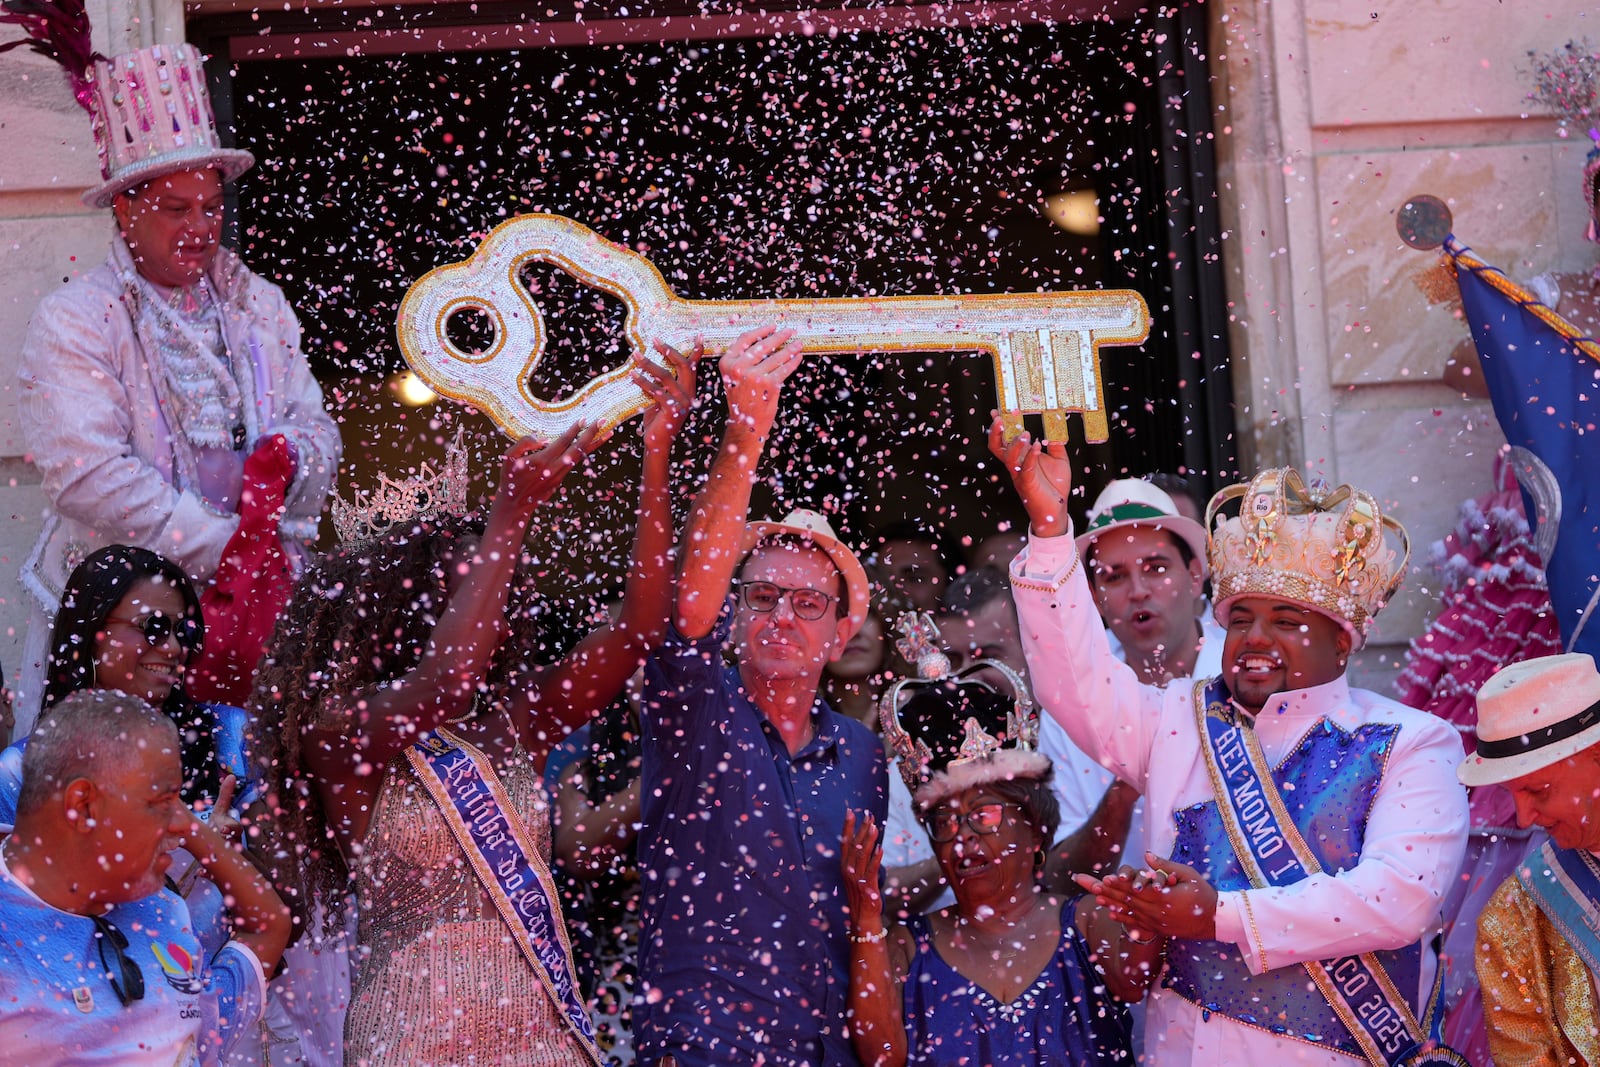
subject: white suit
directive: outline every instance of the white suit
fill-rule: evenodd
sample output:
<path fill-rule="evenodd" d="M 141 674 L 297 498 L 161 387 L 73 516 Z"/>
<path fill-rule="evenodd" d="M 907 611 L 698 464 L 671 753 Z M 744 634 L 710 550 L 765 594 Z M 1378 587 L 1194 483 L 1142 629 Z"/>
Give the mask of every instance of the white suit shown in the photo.
<path fill-rule="evenodd" d="M 1324 719 L 1346 732 L 1368 722 L 1397 723 L 1398 731 L 1367 819 L 1365 839 L 1355 867 L 1313 876 L 1290 886 L 1220 893 L 1215 918 L 1217 940 L 1236 946 L 1251 974 L 1352 953 L 1401 948 L 1432 934 L 1439 927 L 1441 903 L 1463 859 L 1469 823 L 1466 796 L 1454 774 L 1463 754 L 1460 741 L 1448 723 L 1372 693 L 1350 688 L 1342 676 L 1331 683 L 1276 695 L 1256 717 L 1255 731 L 1275 767 Z M 1070 535 L 1056 538 L 1033 538 L 1011 567 L 1013 588 L 1036 699 L 1086 753 L 1145 795 L 1146 840 L 1157 856 L 1172 856 L 1177 834 L 1174 813 L 1217 799 L 1205 762 L 1188 684 L 1158 688 L 1141 684 L 1131 669 L 1112 654 Z M 1203 1009 L 1160 986 L 1149 995 L 1144 1045 L 1145 1062 L 1156 1065 L 1314 1064 L 1349 1065 L 1360 1061 L 1335 1050 L 1287 1038 Z M 1403 990 L 1409 1000 L 1426 991 L 1438 962 L 1425 950 L 1420 990 Z"/>
<path fill-rule="evenodd" d="M 118 235 L 105 263 L 45 297 L 32 316 L 19 371 L 21 428 L 50 504 L 38 543 L 23 567 L 22 582 L 37 600 L 26 651 L 19 735 L 31 725 L 48 644 L 48 631 L 67 576 L 88 554 L 110 543 L 144 546 L 178 563 L 199 585 L 210 578 L 240 519 L 215 509 L 197 492 L 196 451 L 173 421 L 153 337 L 155 317 L 139 310 L 150 291 L 136 280 L 134 261 Z M 241 394 L 247 449 L 265 435 L 282 433 L 293 443 L 298 461 L 281 528 L 286 546 L 312 541 L 342 450 L 337 428 L 323 408 L 321 391 L 301 353 L 299 324 L 279 288 L 251 272 L 228 249 L 220 249 L 208 277 L 217 299 L 233 377 Z"/>

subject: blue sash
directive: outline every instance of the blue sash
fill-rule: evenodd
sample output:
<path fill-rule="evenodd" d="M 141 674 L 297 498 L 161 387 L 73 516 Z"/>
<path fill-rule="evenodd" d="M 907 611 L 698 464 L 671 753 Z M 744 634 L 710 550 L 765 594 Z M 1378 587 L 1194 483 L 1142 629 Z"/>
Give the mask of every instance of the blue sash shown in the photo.
<path fill-rule="evenodd" d="M 1194 703 L 1203 750 L 1229 840 L 1252 885 L 1258 888 L 1292 885 L 1322 871 L 1322 867 L 1286 810 L 1256 733 L 1238 723 L 1221 677 L 1194 685 Z M 1325 961 L 1304 961 L 1306 972 L 1372 1064 L 1387 1067 L 1433 1063 L 1467 1065 L 1466 1060 L 1440 1043 L 1443 1016 L 1439 997 L 1443 967 L 1438 967 L 1428 1006 L 1428 1027 L 1424 1029 L 1374 953 L 1362 953 Z"/>
<path fill-rule="evenodd" d="M 578 992 L 570 947 L 551 876 L 487 758 L 476 749 L 441 729 L 405 750 L 411 766 L 438 807 L 477 876 L 534 973 L 593 1063 L 600 1064 L 591 1018 Z"/>
<path fill-rule="evenodd" d="M 1585 851 L 1559 848 L 1548 840 L 1536 854 L 1518 868 L 1517 877 L 1527 892 L 1593 974 L 1600 975 L 1600 864 L 1593 855 Z"/>

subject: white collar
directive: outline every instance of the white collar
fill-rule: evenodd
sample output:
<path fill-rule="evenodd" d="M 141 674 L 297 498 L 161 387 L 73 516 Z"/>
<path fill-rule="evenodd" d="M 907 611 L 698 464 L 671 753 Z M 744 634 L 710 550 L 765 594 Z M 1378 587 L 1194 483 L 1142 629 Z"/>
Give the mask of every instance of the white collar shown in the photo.
<path fill-rule="evenodd" d="M 1258 725 L 1265 719 L 1311 722 L 1319 718 L 1326 718 L 1346 731 L 1353 730 L 1362 725 L 1364 718 L 1353 704 L 1346 675 L 1342 674 L 1334 680 L 1322 685 L 1281 692 L 1269 698 L 1255 719 Z"/>
<path fill-rule="evenodd" d="M 35 902 L 45 907 L 60 912 L 60 911 L 38 897 L 31 887 L 25 884 L 13 873 L 5 847 L 15 827 L 0 827 L 6 835 L 0 839 L 0 876 Z"/>

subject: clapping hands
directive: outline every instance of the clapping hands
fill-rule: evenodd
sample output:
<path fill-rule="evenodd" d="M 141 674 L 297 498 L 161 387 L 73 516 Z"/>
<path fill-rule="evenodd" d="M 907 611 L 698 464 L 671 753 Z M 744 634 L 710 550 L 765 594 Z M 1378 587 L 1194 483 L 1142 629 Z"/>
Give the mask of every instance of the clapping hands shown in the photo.
<path fill-rule="evenodd" d="M 1097 902 L 1106 908 L 1111 917 L 1132 930 L 1194 940 L 1214 940 L 1216 935 L 1217 892 L 1196 868 L 1146 853 L 1148 867 L 1141 870 L 1126 866 L 1102 879 L 1083 874 L 1073 875 L 1078 884 L 1096 897 Z"/>

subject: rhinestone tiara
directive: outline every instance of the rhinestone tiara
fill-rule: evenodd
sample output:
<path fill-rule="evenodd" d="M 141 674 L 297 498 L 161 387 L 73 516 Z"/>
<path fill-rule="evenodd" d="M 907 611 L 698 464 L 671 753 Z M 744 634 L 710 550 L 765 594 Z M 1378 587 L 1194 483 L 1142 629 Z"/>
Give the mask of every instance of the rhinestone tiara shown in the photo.
<path fill-rule="evenodd" d="M 459 431 L 447 449 L 442 466 L 436 474 L 431 464 L 423 463 L 413 475 L 397 480 L 380 472 L 377 487 L 368 493 L 355 491 L 351 500 L 335 495 L 330 509 L 338 539 L 344 544 L 379 539 L 397 527 L 446 515 L 461 517 L 468 514 L 468 454 L 463 442 L 463 431 Z"/>

